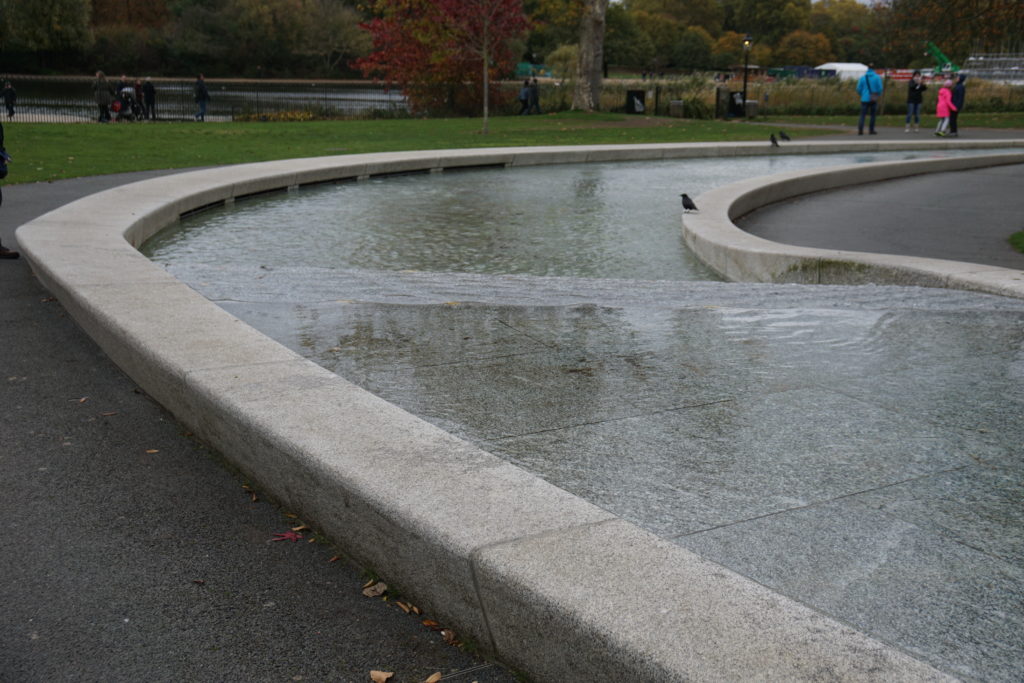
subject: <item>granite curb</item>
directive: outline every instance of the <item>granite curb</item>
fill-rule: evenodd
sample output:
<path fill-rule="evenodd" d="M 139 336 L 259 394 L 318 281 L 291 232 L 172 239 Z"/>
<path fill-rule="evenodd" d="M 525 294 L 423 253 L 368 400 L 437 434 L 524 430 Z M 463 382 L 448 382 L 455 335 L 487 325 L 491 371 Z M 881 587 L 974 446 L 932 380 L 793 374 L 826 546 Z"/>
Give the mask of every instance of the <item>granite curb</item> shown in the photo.
<path fill-rule="evenodd" d="M 279 161 L 202 170 L 136 182 L 80 199 L 20 227 L 18 243 L 42 282 L 107 353 L 140 386 L 266 490 L 426 609 L 447 619 L 482 648 L 539 680 L 839 679 L 850 680 L 945 680 L 947 675 L 905 653 L 638 528 L 431 425 L 307 361 L 239 321 L 157 267 L 132 248 L 187 213 L 259 193 L 383 174 L 439 171 L 449 168 L 780 153 L 758 143 L 483 149 L 362 155 Z M 1021 141 L 809 142 L 787 146 L 786 154 L 862 150 L 1023 146 Z"/>
<path fill-rule="evenodd" d="M 1018 153 L 849 165 L 784 173 L 741 181 L 703 193 L 697 201 L 701 211 L 683 215 L 683 234 L 688 247 L 707 265 L 727 279 L 733 281 L 817 284 L 888 284 L 954 288 L 1024 298 L 1024 270 L 939 259 L 805 247 L 782 244 L 753 235 L 736 226 L 734 221 L 764 206 L 817 192 L 923 174 L 965 170 L 1024 163 L 1023 153 Z"/>

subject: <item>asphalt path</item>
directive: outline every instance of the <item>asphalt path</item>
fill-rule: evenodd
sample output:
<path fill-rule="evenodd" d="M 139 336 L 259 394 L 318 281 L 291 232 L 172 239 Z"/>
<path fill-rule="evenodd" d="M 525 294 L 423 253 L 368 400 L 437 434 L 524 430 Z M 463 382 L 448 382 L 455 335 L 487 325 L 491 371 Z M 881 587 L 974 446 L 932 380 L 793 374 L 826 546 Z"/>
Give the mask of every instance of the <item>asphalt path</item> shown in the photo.
<path fill-rule="evenodd" d="M 345 559 L 331 561 L 337 551 L 306 529 L 298 541 L 271 539 L 302 524 L 256 492 L 256 502 L 242 480 L 127 378 L 34 278 L 25 260 L 0 260 L 0 345 L 3 361 L 0 394 L 0 682 L 19 683 L 42 681 L 369 681 L 370 670 L 394 671 L 393 683 L 423 680 L 439 671 L 451 682 L 514 682 L 511 673 L 450 645 L 435 631 L 393 603 L 361 594 L 368 576 Z M 149 172 L 5 187 L 0 219 L 0 241 L 15 248 L 14 231 L 22 223 L 76 198 L 126 182 L 161 174 Z"/>
<path fill-rule="evenodd" d="M 763 207 L 735 221 L 746 232 L 777 242 L 799 246 L 946 259 L 1024 270 L 1024 255 L 1012 247 L 1007 238 L 1024 228 L 1024 164 L 956 172 L 928 174 L 813 193 Z M 820 138 L 874 140 L 913 139 L 929 136 L 923 127 L 921 133 L 905 133 L 903 128 L 878 128 L 878 136 L 856 136 L 855 121 L 851 130 Z M 961 125 L 961 139 L 1024 138 L 1024 130 L 974 129 Z M 796 139 L 800 130 L 788 130 Z"/>

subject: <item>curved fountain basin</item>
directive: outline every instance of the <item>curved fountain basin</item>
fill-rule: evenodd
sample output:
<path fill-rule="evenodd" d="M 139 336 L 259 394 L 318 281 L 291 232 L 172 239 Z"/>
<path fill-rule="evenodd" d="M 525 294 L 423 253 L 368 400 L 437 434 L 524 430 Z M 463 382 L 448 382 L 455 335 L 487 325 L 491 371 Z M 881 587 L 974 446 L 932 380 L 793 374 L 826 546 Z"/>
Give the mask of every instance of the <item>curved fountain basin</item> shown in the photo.
<path fill-rule="evenodd" d="M 450 619 L 488 651 L 544 680 L 622 677 L 640 680 L 674 680 L 699 676 L 733 678 L 768 676 L 812 678 L 826 667 L 840 677 L 919 680 L 944 678 L 943 674 L 900 651 L 641 530 L 462 441 L 357 388 L 256 332 L 162 271 L 131 248 L 191 210 L 254 193 L 340 178 L 423 169 L 495 164 L 557 163 L 710 154 L 764 153 L 763 146 L 738 144 L 453 151 L 293 160 L 202 171 L 136 183 L 80 200 L 20 228 L 17 240 L 39 276 L 78 321 L 128 374 L 193 430 L 289 507 L 431 610 Z M 794 153 L 844 149 L 844 143 L 807 143 L 790 147 Z"/>

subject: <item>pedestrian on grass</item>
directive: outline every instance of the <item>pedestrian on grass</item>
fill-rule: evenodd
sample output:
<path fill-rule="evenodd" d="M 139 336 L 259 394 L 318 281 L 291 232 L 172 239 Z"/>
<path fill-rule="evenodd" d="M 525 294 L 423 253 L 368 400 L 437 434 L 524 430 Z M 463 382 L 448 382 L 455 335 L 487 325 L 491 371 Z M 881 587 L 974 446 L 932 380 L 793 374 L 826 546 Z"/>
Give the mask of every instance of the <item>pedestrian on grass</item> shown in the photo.
<path fill-rule="evenodd" d="M 92 84 L 92 89 L 94 94 L 94 98 L 99 110 L 99 115 L 98 122 L 105 123 L 110 121 L 110 114 L 109 109 L 114 93 L 114 89 L 108 80 L 107 80 L 103 71 L 97 71 L 95 79 Z"/>
<path fill-rule="evenodd" d="M 928 88 L 923 82 L 922 76 L 920 71 L 915 70 L 911 79 L 908 85 L 907 104 L 907 110 L 905 126 L 905 132 L 910 132 L 913 118 L 914 132 L 919 132 L 920 112 L 923 96 L 923 92 Z"/>
<path fill-rule="evenodd" d="M 200 122 L 205 121 L 205 116 L 208 102 L 210 98 L 209 92 L 207 88 L 203 74 L 199 74 L 194 87 L 194 99 L 198 106 L 198 110 L 195 116 L 195 120 Z"/>
<path fill-rule="evenodd" d="M 145 81 L 142 86 L 143 117 L 151 120 L 155 120 L 155 87 L 152 82 L 151 77 L 146 77 Z"/>
<path fill-rule="evenodd" d="M 878 102 L 881 98 L 883 87 L 882 80 L 874 70 L 873 64 L 869 64 L 866 72 L 858 81 L 856 88 L 860 98 L 861 107 L 858 125 L 858 135 L 863 135 L 865 120 L 870 113 L 869 128 L 869 133 L 873 135 L 877 134 L 875 128 Z"/>
<path fill-rule="evenodd" d="M 527 115 L 529 110 L 530 90 L 530 79 L 525 79 L 522 87 L 519 93 L 518 99 L 521 105 L 519 115 Z"/>
<path fill-rule="evenodd" d="M 12 160 L 6 152 L 4 145 L 4 133 L 2 124 L 0 124 L 0 178 L 6 177 L 7 171 L 7 164 Z M 16 259 L 20 256 L 19 252 L 7 248 L 0 244 L 0 259 Z M 2 190 L 0 190 L 0 205 L 2 205 Z"/>
<path fill-rule="evenodd" d="M 939 91 L 936 107 L 936 116 L 939 118 L 935 133 L 936 136 L 944 137 L 948 134 L 947 130 L 949 125 L 950 115 L 955 109 L 952 100 L 952 81 L 947 79 L 943 84 Z"/>
<path fill-rule="evenodd" d="M 965 89 L 964 82 L 966 79 L 966 75 L 960 74 L 956 84 L 952 90 L 952 101 L 953 109 L 950 113 L 949 126 L 949 135 L 953 137 L 958 137 L 958 117 L 964 106 L 965 94 Z"/>
<path fill-rule="evenodd" d="M 530 82 L 529 89 L 529 109 L 528 113 L 542 114 L 539 103 L 539 85 L 536 77 L 533 77 Z"/>
<path fill-rule="evenodd" d="M 7 111 L 8 118 L 12 118 L 15 113 L 15 106 L 17 98 L 16 92 L 10 81 L 6 81 L 3 89 L 0 93 Z"/>

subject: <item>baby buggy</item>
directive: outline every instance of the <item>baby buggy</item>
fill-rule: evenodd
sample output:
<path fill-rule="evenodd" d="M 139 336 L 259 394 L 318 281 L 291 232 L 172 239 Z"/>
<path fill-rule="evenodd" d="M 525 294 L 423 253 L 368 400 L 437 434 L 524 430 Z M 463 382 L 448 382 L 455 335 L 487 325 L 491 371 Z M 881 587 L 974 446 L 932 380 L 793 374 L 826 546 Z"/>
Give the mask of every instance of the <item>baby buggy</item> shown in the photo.
<path fill-rule="evenodd" d="M 141 105 L 137 100 L 135 96 L 134 89 L 130 87 L 125 87 L 119 92 L 117 97 L 111 105 L 111 109 L 115 112 L 115 121 L 133 121 L 142 120 L 143 114 Z"/>

